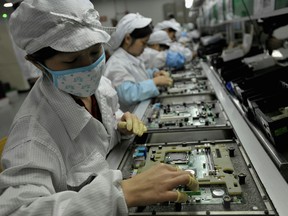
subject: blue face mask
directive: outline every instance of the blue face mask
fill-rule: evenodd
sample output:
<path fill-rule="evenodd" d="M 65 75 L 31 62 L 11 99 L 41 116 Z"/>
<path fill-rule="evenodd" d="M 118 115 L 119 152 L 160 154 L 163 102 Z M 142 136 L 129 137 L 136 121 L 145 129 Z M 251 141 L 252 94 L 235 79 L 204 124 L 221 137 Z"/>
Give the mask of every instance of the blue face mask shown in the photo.
<path fill-rule="evenodd" d="M 97 61 L 92 64 L 88 66 L 72 69 L 55 71 L 48 68 L 42 65 L 52 76 L 54 86 L 67 93 L 80 97 L 88 97 L 94 94 L 99 85 L 102 76 L 104 71 L 105 61 L 105 53 L 104 50 L 102 54 Z"/>

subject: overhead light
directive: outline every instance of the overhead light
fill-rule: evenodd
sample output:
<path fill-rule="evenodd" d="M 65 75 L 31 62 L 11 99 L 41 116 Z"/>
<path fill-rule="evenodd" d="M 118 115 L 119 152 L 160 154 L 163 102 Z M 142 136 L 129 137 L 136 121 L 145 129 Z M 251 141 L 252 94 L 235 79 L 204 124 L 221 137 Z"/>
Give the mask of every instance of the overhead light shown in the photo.
<path fill-rule="evenodd" d="M 13 5 L 12 3 L 4 3 L 4 5 L 3 6 L 7 8 L 10 7 L 14 6 Z"/>
<path fill-rule="evenodd" d="M 193 5 L 193 1 L 195 0 L 185 0 L 185 7 L 188 9 L 192 7 Z"/>

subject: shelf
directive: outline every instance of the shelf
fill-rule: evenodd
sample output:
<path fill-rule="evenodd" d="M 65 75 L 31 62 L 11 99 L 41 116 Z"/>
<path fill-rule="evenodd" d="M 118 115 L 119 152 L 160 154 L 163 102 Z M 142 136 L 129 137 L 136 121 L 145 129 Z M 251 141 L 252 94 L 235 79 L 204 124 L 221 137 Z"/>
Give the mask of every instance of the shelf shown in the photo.
<path fill-rule="evenodd" d="M 234 18 L 230 20 L 226 20 L 219 23 L 217 23 L 213 25 L 204 25 L 200 27 L 202 28 L 218 27 L 220 26 L 235 23 L 240 22 L 249 21 L 251 17 L 251 20 L 255 20 L 263 18 L 265 18 L 282 15 L 287 14 L 288 14 L 288 8 L 281 8 L 283 9 L 279 9 L 272 12 L 268 13 L 253 15 L 250 17 L 232 17 Z"/>

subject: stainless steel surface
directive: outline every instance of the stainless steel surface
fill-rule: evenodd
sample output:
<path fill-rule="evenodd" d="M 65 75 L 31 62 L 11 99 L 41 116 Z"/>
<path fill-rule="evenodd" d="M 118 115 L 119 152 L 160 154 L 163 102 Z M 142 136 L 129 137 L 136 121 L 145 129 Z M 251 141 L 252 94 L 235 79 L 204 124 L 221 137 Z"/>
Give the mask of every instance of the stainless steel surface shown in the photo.
<path fill-rule="evenodd" d="M 220 83 L 216 75 L 212 70 L 206 63 L 202 63 L 202 66 L 215 91 L 215 92 L 225 111 L 233 127 L 247 154 L 259 177 L 275 207 L 277 211 L 280 216 L 287 216 L 288 207 L 287 203 L 288 185 L 276 166 L 271 159 L 256 136 L 247 123 L 242 115 L 234 104 L 229 96 L 226 91 Z"/>

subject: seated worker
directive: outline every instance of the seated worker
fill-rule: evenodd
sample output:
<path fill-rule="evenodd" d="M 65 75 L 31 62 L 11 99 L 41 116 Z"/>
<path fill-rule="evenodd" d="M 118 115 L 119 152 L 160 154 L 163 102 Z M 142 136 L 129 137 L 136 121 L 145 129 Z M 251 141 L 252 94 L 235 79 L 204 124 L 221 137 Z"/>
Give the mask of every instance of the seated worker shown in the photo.
<path fill-rule="evenodd" d="M 138 58 L 143 52 L 152 31 L 151 22 L 152 20 L 139 14 L 130 13 L 126 15 L 121 19 L 116 27 L 116 31 L 113 33 L 109 42 L 115 51 L 112 55 L 107 63 L 104 75 L 111 80 L 113 85 L 117 91 L 121 110 L 132 112 L 137 104 L 142 101 L 159 95 L 158 86 L 167 86 L 172 85 L 172 80 L 165 71 L 151 70 L 146 70 L 145 66 L 142 60 Z"/>
<path fill-rule="evenodd" d="M 160 22 L 155 25 L 154 30 L 155 31 L 163 30 L 167 32 L 172 42 L 170 46 L 169 50 L 176 52 L 178 52 L 185 56 L 186 63 L 192 60 L 193 56 L 193 52 L 188 48 L 187 48 L 182 44 L 176 40 L 176 32 L 180 32 L 181 30 L 181 26 L 179 26 L 179 23 L 176 23 L 172 21 L 167 20 L 163 20 L 165 21 Z"/>
<path fill-rule="evenodd" d="M 147 47 L 145 48 L 143 53 L 138 57 L 140 58 L 144 61 L 146 69 L 147 68 L 157 68 L 161 69 L 165 67 L 178 69 L 184 67 L 185 59 L 185 57 L 180 53 L 169 50 L 170 45 L 172 42 L 166 31 L 160 30 L 152 33 L 147 43 Z"/>
<path fill-rule="evenodd" d="M 160 164 L 146 171 L 127 180 L 123 180 L 121 170 L 111 170 L 105 158 L 109 152 L 119 141 L 120 133 L 142 135 L 146 127 L 131 113 L 122 113 L 118 108 L 116 91 L 112 88 L 108 79 L 102 76 L 105 65 L 105 57 L 102 46 L 111 38 L 99 21 L 99 15 L 89 0 L 82 0 L 80 5 L 78 0 L 24 0 L 12 14 L 9 22 L 11 34 L 16 44 L 27 52 L 27 58 L 42 71 L 42 75 L 38 79 L 23 103 L 12 124 L 6 145 L 2 154 L 1 163 L 3 170 L 0 174 L 0 216 L 12 215 L 47 216 L 78 215 L 84 216 L 99 215 L 119 216 L 128 215 L 128 207 L 138 206 L 167 201 L 186 201 L 188 196 L 174 189 L 179 185 L 189 185 L 194 178 L 189 173 L 168 165 Z M 119 125 L 118 121 L 127 122 Z"/>

